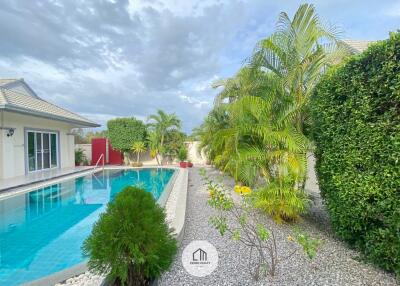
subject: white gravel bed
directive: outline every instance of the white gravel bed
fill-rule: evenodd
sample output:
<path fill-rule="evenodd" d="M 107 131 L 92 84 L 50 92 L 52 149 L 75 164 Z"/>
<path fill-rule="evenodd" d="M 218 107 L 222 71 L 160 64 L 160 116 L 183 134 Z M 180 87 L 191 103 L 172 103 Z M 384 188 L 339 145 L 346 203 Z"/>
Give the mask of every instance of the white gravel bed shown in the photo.
<path fill-rule="evenodd" d="M 347 248 L 345 244 L 335 238 L 329 227 L 326 214 L 318 198 L 309 215 L 304 221 L 300 223 L 301 227 L 315 238 L 319 238 L 322 242 L 317 255 L 313 260 L 309 260 L 300 252 L 296 253 L 290 260 L 283 261 L 279 266 L 277 275 L 273 278 L 269 277 L 256 283 L 250 277 L 247 266 L 247 256 L 248 250 L 240 244 L 232 241 L 227 237 L 221 237 L 219 233 L 207 223 L 213 211 L 206 203 L 209 195 L 198 173 L 198 168 L 190 170 L 185 231 L 182 243 L 174 263 L 169 272 L 165 273 L 159 281 L 159 285 L 163 286 L 178 285 L 285 285 L 381 285 L 397 285 L 394 276 L 363 262 L 358 259 L 359 254 Z M 207 240 L 217 248 L 219 255 L 219 266 L 211 275 L 201 278 L 192 276 L 186 272 L 182 265 L 181 256 L 184 247 L 194 240 Z M 292 249 L 286 237 L 292 232 L 290 226 L 273 224 L 278 240 L 278 250 L 281 256 L 287 256 Z M 233 181 L 225 178 L 224 183 L 228 186 L 233 186 Z M 210 174 L 217 175 L 216 171 L 209 169 Z"/>
<path fill-rule="evenodd" d="M 101 285 L 104 279 L 104 276 L 93 274 L 88 271 L 80 275 L 70 278 L 65 281 L 61 283 L 56 284 L 55 286 L 97 286 Z"/>

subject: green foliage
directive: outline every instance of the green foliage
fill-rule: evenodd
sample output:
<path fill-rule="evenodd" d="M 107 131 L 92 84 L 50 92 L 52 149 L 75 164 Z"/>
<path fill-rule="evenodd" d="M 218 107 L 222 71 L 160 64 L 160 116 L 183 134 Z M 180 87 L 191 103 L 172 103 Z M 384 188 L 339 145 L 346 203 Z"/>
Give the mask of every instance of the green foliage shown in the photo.
<path fill-rule="evenodd" d="M 158 164 L 160 164 L 159 155 L 175 157 L 177 155 L 179 148 L 183 143 L 185 136 L 182 132 L 179 131 L 181 127 L 181 121 L 174 113 L 168 114 L 161 110 L 158 110 L 156 114 L 150 115 L 148 118 L 148 126 L 151 132 L 149 137 L 150 147 L 151 153 L 153 157 L 156 157 Z"/>
<path fill-rule="evenodd" d="M 304 197 L 304 190 L 306 171 L 306 155 L 310 148 L 310 143 L 304 134 L 305 127 L 309 125 L 308 104 L 310 96 L 323 71 L 334 62 L 346 55 L 346 49 L 337 37 L 338 33 L 335 27 L 322 24 L 313 5 L 304 4 L 300 6 L 292 19 L 284 12 L 280 14 L 276 30 L 272 35 L 258 43 L 249 65 L 244 67 L 232 78 L 216 82 L 215 87 L 223 86 L 223 90 L 216 97 L 215 106 L 199 129 L 195 129 L 195 135 L 201 139 L 205 151 L 216 167 L 232 175 L 237 182 L 253 187 L 263 185 L 256 199 L 260 200 L 257 205 L 276 219 L 293 220 L 305 211 L 307 201 Z"/>
<path fill-rule="evenodd" d="M 267 185 L 263 186 L 253 193 L 256 199 L 255 199 L 254 203 L 256 207 L 262 209 L 267 214 L 271 216 L 278 223 L 285 221 L 293 221 L 298 219 L 300 214 L 305 213 L 305 212 L 310 201 L 302 189 L 294 189 L 292 183 L 272 181 Z"/>
<path fill-rule="evenodd" d="M 107 133 L 113 147 L 115 149 L 125 152 L 129 152 L 134 142 L 140 141 L 144 142 L 147 135 L 147 131 L 146 127 L 143 122 L 132 117 L 133 118 L 118 118 L 107 121 Z"/>
<path fill-rule="evenodd" d="M 109 203 L 106 212 L 102 214 L 94 226 L 91 234 L 85 241 L 83 245 L 84 254 L 89 256 L 88 268 L 97 273 L 108 274 L 108 280 L 125 285 L 145 285 L 151 279 L 158 277 L 170 267 L 177 250 L 177 243 L 165 221 L 165 215 L 162 208 L 158 206 L 151 194 L 135 187 L 127 187 L 115 197 L 115 201 Z"/>
<path fill-rule="evenodd" d="M 302 246 L 303 250 L 311 260 L 313 258 L 316 256 L 318 247 L 320 246 L 321 242 L 319 239 L 314 239 L 309 236 L 309 234 L 303 233 L 299 231 L 298 230 L 295 234 L 295 239 L 294 239 L 298 244 Z"/>
<path fill-rule="evenodd" d="M 186 160 L 187 158 L 187 151 L 186 146 L 182 145 L 179 150 L 178 153 L 178 159 L 182 162 Z"/>
<path fill-rule="evenodd" d="M 80 148 L 79 148 L 75 150 L 75 164 L 78 165 L 82 164 L 83 163 L 87 162 L 87 159 L 84 153 L 84 150 Z"/>
<path fill-rule="evenodd" d="M 84 132 L 82 128 L 77 128 L 72 131 L 75 137 L 75 144 L 90 144 L 93 138 L 107 138 L 107 132 L 106 130 L 98 131 L 92 131 Z"/>
<path fill-rule="evenodd" d="M 134 142 L 131 148 L 131 150 L 137 154 L 137 164 L 139 163 L 140 159 L 140 153 L 142 153 L 146 151 L 147 150 L 146 147 L 145 143 L 141 141 L 136 141 L 138 142 Z"/>
<path fill-rule="evenodd" d="M 210 193 L 209 205 L 216 210 L 216 214 L 209 218 L 209 223 L 223 236 L 228 234 L 234 242 L 241 243 L 248 248 L 250 272 L 255 280 L 259 280 L 263 276 L 267 274 L 274 276 L 278 267 L 280 262 L 290 258 L 296 251 L 295 249 L 290 256 L 280 257 L 280 251 L 277 247 L 276 235 L 273 226 L 269 226 L 266 222 L 265 218 L 255 211 L 252 202 L 252 198 L 248 196 L 243 196 L 239 202 L 235 203 L 229 193 L 229 190 L 225 189 L 222 183 L 216 183 L 209 177 L 203 168 L 200 172 L 201 177 L 206 183 L 207 188 Z M 296 239 L 290 236 L 288 240 L 299 244 L 310 259 L 315 256 L 319 244 L 318 240 L 313 239 L 305 234 L 297 234 Z"/>
<path fill-rule="evenodd" d="M 147 142 L 150 151 L 150 155 L 152 158 L 156 158 L 158 166 L 159 164 L 160 166 L 160 162 L 158 156 L 158 155 L 160 152 L 161 147 L 160 146 L 160 137 L 158 133 L 154 131 L 151 131 L 148 133 Z"/>
<path fill-rule="evenodd" d="M 132 144 L 131 150 L 136 153 L 142 153 L 146 151 L 146 147 L 145 143 L 141 141 L 137 141 Z"/>
<path fill-rule="evenodd" d="M 311 105 L 314 123 L 313 132 L 316 145 L 317 169 L 320 188 L 330 214 L 334 228 L 340 237 L 363 251 L 368 259 L 384 268 L 395 272 L 400 276 L 400 33 L 392 33 L 389 40 L 376 43 L 359 56 L 354 57 L 325 76 L 317 87 Z"/>
<path fill-rule="evenodd" d="M 178 130 L 169 130 L 165 135 L 163 150 L 163 154 L 172 158 L 174 158 L 178 157 L 178 154 L 180 149 L 184 144 L 186 137 L 185 133 L 182 132 Z"/>

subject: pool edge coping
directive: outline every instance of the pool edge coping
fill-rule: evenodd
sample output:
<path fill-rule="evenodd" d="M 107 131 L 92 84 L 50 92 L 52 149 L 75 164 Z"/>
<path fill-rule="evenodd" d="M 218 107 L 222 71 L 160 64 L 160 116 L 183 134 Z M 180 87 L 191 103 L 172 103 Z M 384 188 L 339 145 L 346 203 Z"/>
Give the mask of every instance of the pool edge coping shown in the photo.
<path fill-rule="evenodd" d="M 175 190 L 179 193 L 176 205 L 175 212 L 178 210 L 180 217 L 174 216 L 173 221 L 169 222 L 170 226 L 174 228 L 175 232 L 174 233 L 179 244 L 182 242 L 184 230 L 188 187 L 188 170 L 185 168 L 181 168 L 178 166 L 159 166 L 154 166 L 133 167 L 125 166 L 114 166 L 106 167 L 103 169 L 146 169 L 157 168 L 172 169 L 176 170 L 170 180 L 167 186 L 172 182 L 172 186 L 166 197 L 165 203 L 163 207 L 165 208 L 171 193 Z M 22 286 L 52 286 L 58 283 L 61 283 L 69 279 L 82 274 L 88 271 L 87 262 L 84 262 L 44 277 L 22 284 Z M 75 174 L 59 180 L 58 178 L 54 181 L 61 181 L 81 176 Z M 87 172 L 90 173 L 94 173 L 102 170 L 92 169 Z M 108 285 L 105 278 L 100 285 L 103 286 Z M 13 196 L 23 192 L 27 192 L 30 190 L 26 190 L 11 195 Z M 36 186 L 31 188 L 31 190 L 38 187 Z M 154 284 L 157 285 L 157 279 Z M 173 226 L 177 226 L 177 229 Z M 183 204 L 178 204 L 180 202 Z"/>

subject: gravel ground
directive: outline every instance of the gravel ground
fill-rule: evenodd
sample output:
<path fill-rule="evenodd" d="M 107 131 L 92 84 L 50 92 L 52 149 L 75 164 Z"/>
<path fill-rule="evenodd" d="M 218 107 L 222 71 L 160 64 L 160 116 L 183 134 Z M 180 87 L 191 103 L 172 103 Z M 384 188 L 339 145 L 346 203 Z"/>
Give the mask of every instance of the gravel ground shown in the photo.
<path fill-rule="evenodd" d="M 359 261 L 357 252 L 350 250 L 341 242 L 335 239 L 330 229 L 326 213 L 317 195 L 315 203 L 309 215 L 301 223 L 301 227 L 313 236 L 318 238 L 323 242 L 314 260 L 309 260 L 300 252 L 296 253 L 290 260 L 283 261 L 279 266 L 277 275 L 273 278 L 269 277 L 257 283 L 253 281 L 248 272 L 247 263 L 247 257 L 248 249 L 239 244 L 232 241 L 227 237 L 221 237 L 218 232 L 208 224 L 208 218 L 214 211 L 207 205 L 208 193 L 200 178 L 197 167 L 190 170 L 185 232 L 183 240 L 176 259 L 169 272 L 165 273 L 158 284 L 168 286 L 175 285 L 285 285 L 398 285 L 393 275 L 389 274 L 370 265 Z M 184 247 L 194 240 L 207 240 L 217 248 L 219 255 L 219 266 L 210 276 L 200 278 L 192 276 L 186 272 L 181 263 L 181 255 Z M 285 225 L 274 226 L 275 232 L 278 238 L 278 252 L 285 257 L 292 249 L 286 238 L 290 233 L 290 227 Z M 232 180 L 224 179 L 224 185 L 233 186 Z M 209 174 L 213 176 L 218 175 L 217 171 L 209 168 Z"/>
<path fill-rule="evenodd" d="M 102 281 L 104 280 L 104 276 L 93 274 L 89 272 L 86 272 L 82 274 L 71 278 L 70 278 L 65 281 L 61 283 L 56 284 L 55 286 L 95 286 L 101 285 Z"/>

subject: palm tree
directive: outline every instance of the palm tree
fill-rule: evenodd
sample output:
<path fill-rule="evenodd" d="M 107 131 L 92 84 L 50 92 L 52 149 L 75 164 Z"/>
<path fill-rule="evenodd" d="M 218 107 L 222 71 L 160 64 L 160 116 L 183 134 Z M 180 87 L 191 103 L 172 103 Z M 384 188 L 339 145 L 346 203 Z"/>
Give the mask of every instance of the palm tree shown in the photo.
<path fill-rule="evenodd" d="M 257 46 L 251 60 L 251 65 L 257 70 L 272 73 L 276 82 L 280 85 L 280 90 L 282 93 L 276 100 L 280 101 L 279 117 L 281 121 L 293 121 L 299 132 L 303 132 L 304 124 L 307 119 L 306 107 L 312 92 L 324 71 L 331 65 L 336 63 L 350 52 L 348 48 L 339 38 L 340 32 L 335 26 L 323 24 L 315 11 L 314 5 L 304 4 L 299 7 L 292 20 L 289 17 L 285 12 L 281 12 L 276 27 L 276 31 L 269 37 L 260 41 Z"/>
<path fill-rule="evenodd" d="M 137 164 L 139 164 L 140 158 L 140 153 L 142 153 L 146 151 L 146 147 L 144 142 L 138 141 L 133 143 L 131 150 L 137 154 Z"/>
<path fill-rule="evenodd" d="M 160 152 L 160 148 L 159 144 L 160 144 L 159 134 L 154 131 L 150 131 L 152 132 L 149 132 L 147 140 L 150 151 L 150 155 L 152 158 L 156 158 L 157 164 L 158 165 L 160 165 L 160 161 L 158 157 L 158 155 Z"/>
<path fill-rule="evenodd" d="M 162 149 L 164 142 L 165 136 L 167 132 L 173 129 L 179 129 L 181 126 L 181 122 L 176 115 L 177 114 L 171 113 L 173 114 L 168 114 L 161 110 L 157 110 L 157 114 L 151 115 L 148 117 L 148 121 L 153 121 L 149 123 L 148 122 L 148 126 L 160 136 L 160 146 Z"/>
<path fill-rule="evenodd" d="M 203 146 L 216 166 L 232 175 L 238 181 L 251 185 L 259 184 L 259 177 L 263 178 L 265 182 L 257 193 L 257 206 L 263 209 L 277 220 L 284 219 L 295 219 L 300 212 L 304 211 L 307 200 L 304 194 L 304 185 L 306 176 L 306 153 L 311 146 L 304 134 L 304 126 L 307 122 L 307 105 L 312 92 L 320 77 L 331 64 L 335 63 L 348 52 L 338 37 L 337 28 L 323 25 L 315 12 L 314 6 L 306 4 L 300 6 L 292 20 L 283 11 L 280 15 L 276 31 L 269 37 L 259 42 L 251 59 L 250 65 L 241 69 L 235 77 L 215 83 L 214 87 L 224 86 L 215 101 L 215 106 L 198 131 Z"/>

